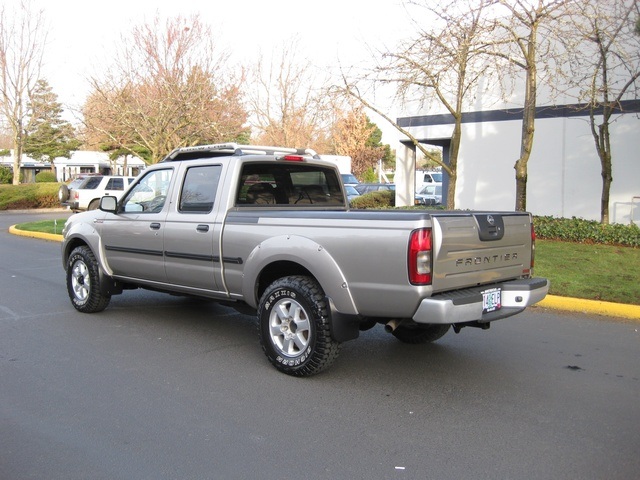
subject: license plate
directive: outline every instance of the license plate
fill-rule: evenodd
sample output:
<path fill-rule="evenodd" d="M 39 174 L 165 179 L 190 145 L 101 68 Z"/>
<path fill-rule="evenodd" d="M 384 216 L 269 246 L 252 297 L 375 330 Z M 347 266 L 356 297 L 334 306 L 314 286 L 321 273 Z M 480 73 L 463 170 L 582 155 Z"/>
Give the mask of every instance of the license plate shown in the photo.
<path fill-rule="evenodd" d="M 487 313 L 495 311 L 501 309 L 501 292 L 500 288 L 493 288 L 482 292 L 483 298 L 483 313 Z"/>

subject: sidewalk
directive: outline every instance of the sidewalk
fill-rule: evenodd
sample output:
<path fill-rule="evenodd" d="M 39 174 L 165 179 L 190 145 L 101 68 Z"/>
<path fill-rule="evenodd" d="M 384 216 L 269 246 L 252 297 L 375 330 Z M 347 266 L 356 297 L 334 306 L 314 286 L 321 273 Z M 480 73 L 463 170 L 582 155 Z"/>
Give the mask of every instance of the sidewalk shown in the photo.
<path fill-rule="evenodd" d="M 608 302 L 547 295 L 537 306 L 561 310 L 630 319 L 640 321 L 640 305 L 619 304 Z M 16 235 L 60 242 L 62 241 L 62 235 L 49 234 L 45 233 L 24 231 L 16 229 L 15 226 L 10 226 L 9 232 Z"/>

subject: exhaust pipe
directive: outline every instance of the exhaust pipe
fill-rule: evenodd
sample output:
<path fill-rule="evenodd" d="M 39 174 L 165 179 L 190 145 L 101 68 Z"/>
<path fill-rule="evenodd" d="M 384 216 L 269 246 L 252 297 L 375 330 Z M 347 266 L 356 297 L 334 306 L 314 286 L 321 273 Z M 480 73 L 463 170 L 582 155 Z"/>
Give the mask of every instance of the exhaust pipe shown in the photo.
<path fill-rule="evenodd" d="M 402 320 L 396 319 L 391 319 L 390 321 L 385 324 L 384 328 L 387 333 L 391 333 L 396 330 L 396 329 L 402 322 Z"/>

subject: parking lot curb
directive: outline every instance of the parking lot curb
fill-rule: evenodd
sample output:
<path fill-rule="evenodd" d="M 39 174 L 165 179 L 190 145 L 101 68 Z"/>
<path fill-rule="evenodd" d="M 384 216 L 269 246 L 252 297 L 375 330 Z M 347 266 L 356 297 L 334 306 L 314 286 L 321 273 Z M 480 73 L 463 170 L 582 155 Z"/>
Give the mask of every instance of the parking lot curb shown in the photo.
<path fill-rule="evenodd" d="M 623 304 L 593 300 L 548 295 L 536 305 L 543 307 L 568 311 L 584 313 L 591 313 L 600 315 L 617 317 L 640 321 L 640 306 L 637 305 Z"/>
<path fill-rule="evenodd" d="M 20 236 L 42 239 L 52 241 L 62 242 L 63 236 L 59 234 L 51 234 L 47 233 L 37 232 L 22 230 L 17 229 L 15 224 L 9 227 L 9 233 Z"/>
<path fill-rule="evenodd" d="M 537 306 L 560 310 L 610 316 L 640 321 L 640 305 L 621 304 L 601 301 L 547 295 L 543 300 L 536 304 Z M 52 241 L 62 242 L 63 238 L 62 235 L 51 234 L 20 230 L 13 225 L 9 228 L 9 232 L 13 234 L 22 236 L 42 239 Z"/>

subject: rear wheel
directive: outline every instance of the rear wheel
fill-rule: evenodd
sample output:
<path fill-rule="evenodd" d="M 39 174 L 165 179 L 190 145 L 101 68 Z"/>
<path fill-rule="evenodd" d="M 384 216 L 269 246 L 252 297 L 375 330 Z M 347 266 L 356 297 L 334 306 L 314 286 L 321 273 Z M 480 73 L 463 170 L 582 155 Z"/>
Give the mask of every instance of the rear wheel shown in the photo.
<path fill-rule="evenodd" d="M 269 361 L 281 372 L 295 376 L 307 376 L 316 374 L 329 367 L 338 356 L 340 344 L 331 337 L 328 307 L 322 289 L 313 278 L 305 276 L 292 276 L 278 279 L 267 288 L 260 301 L 258 313 L 260 343 Z"/>
<path fill-rule="evenodd" d="M 433 342 L 439 339 L 447 333 L 450 328 L 450 325 L 412 325 L 408 326 L 404 325 L 399 325 L 392 333 L 397 339 L 405 343 L 414 344 L 420 344 Z"/>
<path fill-rule="evenodd" d="M 99 267 L 96 259 L 92 251 L 86 246 L 81 246 L 74 249 L 68 259 L 66 272 L 67 274 L 67 288 L 70 299 L 74 307 L 79 311 L 85 313 L 95 313 L 104 310 L 110 302 L 110 295 L 102 294 L 100 288 L 100 282 Z"/>

